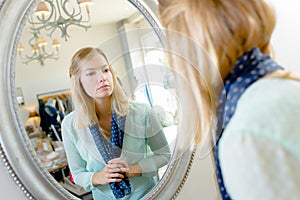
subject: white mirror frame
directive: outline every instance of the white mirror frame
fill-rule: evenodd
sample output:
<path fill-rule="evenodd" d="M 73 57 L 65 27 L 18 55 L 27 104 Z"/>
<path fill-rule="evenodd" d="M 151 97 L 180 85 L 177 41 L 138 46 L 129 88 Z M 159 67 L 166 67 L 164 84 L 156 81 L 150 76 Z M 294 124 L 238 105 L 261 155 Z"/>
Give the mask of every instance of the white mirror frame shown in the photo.
<path fill-rule="evenodd" d="M 12 178 L 29 199 L 42 199 L 61 200 L 78 199 L 62 187 L 41 164 L 34 151 L 27 136 L 21 119 L 17 101 L 16 100 L 15 71 L 17 48 L 25 23 L 38 0 L 32 0 L 15 1 L 9 0 L 0 0 L 0 95 L 0 108 L 1 112 L 0 119 L 0 155 Z M 179 193 L 186 180 L 192 164 L 197 147 L 193 144 L 186 148 L 175 147 L 174 153 L 167 169 L 164 175 L 157 185 L 143 198 L 145 199 L 175 199 Z M 156 1 L 149 0 L 145 1 L 135 0 L 129 0 L 144 16 L 153 28 L 163 42 L 164 34 L 160 26 L 158 18 L 157 5 Z M 179 141 L 187 137 L 179 132 L 177 139 Z"/>

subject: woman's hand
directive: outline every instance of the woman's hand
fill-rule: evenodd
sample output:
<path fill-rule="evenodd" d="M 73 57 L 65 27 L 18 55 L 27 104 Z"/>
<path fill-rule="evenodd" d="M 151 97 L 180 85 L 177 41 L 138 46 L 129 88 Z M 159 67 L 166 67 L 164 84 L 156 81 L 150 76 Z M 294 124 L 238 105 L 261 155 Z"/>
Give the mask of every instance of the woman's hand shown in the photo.
<path fill-rule="evenodd" d="M 121 182 L 124 177 L 124 175 L 125 171 L 115 165 L 109 164 L 107 164 L 103 169 L 102 171 L 94 173 L 93 177 L 92 178 L 92 182 L 94 186 L 102 184 L 100 185 L 103 185 L 108 184 L 112 182 Z"/>
<path fill-rule="evenodd" d="M 129 166 L 128 163 L 121 158 L 117 158 L 110 160 L 108 163 L 109 166 L 113 168 L 119 168 L 121 172 L 125 173 L 128 178 L 129 178 L 136 176 L 140 176 L 142 173 L 141 167 L 137 164 L 136 164 Z"/>
<path fill-rule="evenodd" d="M 129 178 L 136 176 L 140 176 L 142 174 L 142 170 L 138 164 L 136 164 L 129 166 L 128 163 L 121 158 L 116 158 L 111 160 L 106 164 L 106 165 L 102 171 L 98 172 L 95 173 L 92 178 L 92 182 L 95 186 L 100 184 L 103 185 L 108 184 L 112 182 L 121 182 L 124 177 L 125 177 L 124 174 Z"/>

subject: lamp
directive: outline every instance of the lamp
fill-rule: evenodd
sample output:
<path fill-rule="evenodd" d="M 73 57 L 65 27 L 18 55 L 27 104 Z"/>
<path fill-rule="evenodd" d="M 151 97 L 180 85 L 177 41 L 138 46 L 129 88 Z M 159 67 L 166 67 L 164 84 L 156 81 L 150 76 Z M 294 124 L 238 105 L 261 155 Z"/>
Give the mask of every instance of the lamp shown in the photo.
<path fill-rule="evenodd" d="M 29 114 L 29 118 L 31 119 L 32 118 L 33 119 L 35 128 L 37 128 L 37 126 L 35 118 L 39 116 L 36 111 L 31 111 Z"/>
<path fill-rule="evenodd" d="M 20 58 L 22 59 L 23 63 L 27 64 L 32 61 L 37 60 L 43 67 L 45 64 L 45 60 L 47 59 L 51 59 L 55 60 L 59 59 L 59 50 L 60 44 L 58 40 L 57 39 L 53 39 L 52 44 L 53 49 L 54 47 L 54 52 L 51 53 L 47 52 L 46 47 L 48 43 L 47 42 L 45 38 L 39 35 L 39 33 L 34 31 L 33 33 L 32 31 L 32 37 L 28 42 L 32 49 L 32 54 L 28 56 L 29 55 L 25 55 L 25 57 L 23 57 L 22 53 L 24 50 L 22 43 L 19 43 L 17 50 L 19 53 Z"/>
<path fill-rule="evenodd" d="M 24 97 L 23 92 L 21 87 L 17 87 L 16 89 L 16 93 L 18 105 L 24 105 L 25 101 L 24 102 Z"/>
<path fill-rule="evenodd" d="M 86 25 L 86 23 L 90 21 L 90 9 L 89 7 L 93 4 L 93 0 L 72 0 L 74 1 L 68 0 L 44 0 L 38 4 L 33 16 L 35 16 L 33 20 L 29 20 L 29 23 L 35 26 L 30 29 L 38 32 L 42 29 L 46 29 L 50 33 L 48 34 L 51 38 L 53 33 L 57 28 L 61 31 L 61 36 L 66 42 L 69 36 L 67 30 L 70 25 L 74 25 L 87 29 L 91 27 L 91 25 Z M 84 19 L 82 9 L 81 7 L 84 7 L 86 11 L 86 19 Z"/>

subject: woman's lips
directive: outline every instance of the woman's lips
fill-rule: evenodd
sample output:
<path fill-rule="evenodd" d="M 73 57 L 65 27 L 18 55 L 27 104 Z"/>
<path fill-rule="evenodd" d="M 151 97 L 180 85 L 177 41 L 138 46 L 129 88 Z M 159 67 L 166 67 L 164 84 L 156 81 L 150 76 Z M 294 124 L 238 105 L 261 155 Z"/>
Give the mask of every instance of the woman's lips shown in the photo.
<path fill-rule="evenodd" d="M 103 90 L 108 88 L 110 86 L 108 85 L 105 85 L 101 86 L 97 89 L 99 90 Z"/>

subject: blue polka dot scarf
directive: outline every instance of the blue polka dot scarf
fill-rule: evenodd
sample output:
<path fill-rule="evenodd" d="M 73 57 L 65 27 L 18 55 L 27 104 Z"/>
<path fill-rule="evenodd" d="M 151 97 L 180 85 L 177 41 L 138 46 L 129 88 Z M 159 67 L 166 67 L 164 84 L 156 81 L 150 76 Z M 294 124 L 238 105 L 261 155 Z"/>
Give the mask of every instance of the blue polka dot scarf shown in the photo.
<path fill-rule="evenodd" d="M 120 157 L 122 150 L 122 146 L 123 142 L 125 121 L 126 117 L 119 117 L 119 119 L 115 113 L 112 114 L 111 127 L 111 133 L 110 142 L 108 142 L 104 136 L 102 134 L 98 126 L 99 125 L 93 125 L 89 127 L 90 132 L 92 135 L 95 143 L 99 152 L 103 158 L 106 163 L 110 160 L 114 158 Z M 110 188 L 112 191 L 116 199 L 121 198 L 131 193 L 131 187 L 129 179 L 124 174 L 125 178 L 120 182 L 114 183 L 110 183 Z"/>
<path fill-rule="evenodd" d="M 226 77 L 223 90 L 220 96 L 219 100 L 219 104 L 217 112 L 218 117 L 217 134 L 217 142 L 214 151 L 215 160 L 217 177 L 220 191 L 222 198 L 227 200 L 231 199 L 229 195 L 226 190 L 223 180 L 219 160 L 219 154 L 218 150 L 219 144 L 220 139 L 225 128 L 228 123 L 233 115 L 235 111 L 238 100 L 245 90 L 253 83 L 262 77 L 276 70 L 283 68 L 277 64 L 267 55 L 262 54 L 258 48 L 255 48 L 245 53 L 242 57 L 240 57 L 237 61 L 234 68 L 230 74 Z"/>

